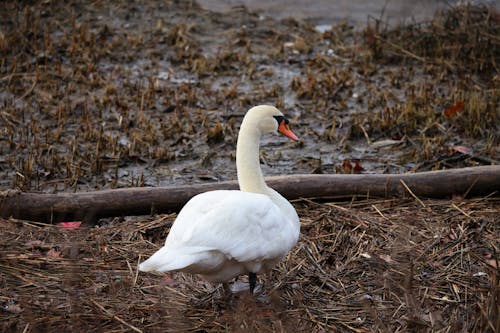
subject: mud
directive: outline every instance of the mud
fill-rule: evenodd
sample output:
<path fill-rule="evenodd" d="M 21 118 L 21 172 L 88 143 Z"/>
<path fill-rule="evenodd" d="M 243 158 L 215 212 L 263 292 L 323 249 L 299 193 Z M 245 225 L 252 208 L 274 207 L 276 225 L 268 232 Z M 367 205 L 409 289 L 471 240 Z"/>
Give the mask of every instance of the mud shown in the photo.
<path fill-rule="evenodd" d="M 266 103 L 278 106 L 289 118 L 302 142 L 295 144 L 277 136 L 263 139 L 262 164 L 265 174 L 357 172 L 374 173 L 415 171 L 495 163 L 498 150 L 498 75 L 494 75 L 499 53 L 493 34 L 498 28 L 498 17 L 481 7 L 478 21 L 459 21 L 466 15 L 456 18 L 467 32 L 480 23 L 490 28 L 473 48 L 490 50 L 476 70 L 460 64 L 468 59 L 445 59 L 443 55 L 415 53 L 408 41 L 418 42 L 437 29 L 445 29 L 446 17 L 437 18 L 435 24 L 386 30 L 382 21 L 369 20 L 363 30 L 344 22 L 317 30 L 315 25 L 303 20 L 272 18 L 255 13 L 242 6 L 236 6 L 223 13 L 209 11 L 192 2 L 152 2 L 109 3 L 84 1 L 58 4 L 49 1 L 35 4 L 7 2 L 0 12 L 0 50 L 2 58 L 0 69 L 0 187 L 42 191 L 70 191 L 133 186 L 156 186 L 235 179 L 234 161 L 237 130 L 245 111 L 252 106 Z M 452 117 L 443 116 L 444 110 L 464 100 L 463 111 Z M 462 49 L 468 44 L 458 45 L 452 39 L 451 50 Z M 411 28 L 414 38 L 400 37 Z"/>

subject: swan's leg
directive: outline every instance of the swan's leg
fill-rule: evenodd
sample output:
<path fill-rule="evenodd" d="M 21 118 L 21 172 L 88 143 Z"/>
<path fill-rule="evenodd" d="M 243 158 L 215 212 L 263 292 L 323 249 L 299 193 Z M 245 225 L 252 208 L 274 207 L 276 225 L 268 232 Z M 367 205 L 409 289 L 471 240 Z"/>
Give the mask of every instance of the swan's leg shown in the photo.
<path fill-rule="evenodd" d="M 249 289 L 251 294 L 253 294 L 256 284 L 257 280 L 257 276 L 256 273 L 250 272 L 248 273 L 249 279 Z"/>
<path fill-rule="evenodd" d="M 222 283 L 224 292 L 225 295 L 224 296 L 225 298 L 229 297 L 232 293 L 231 288 L 229 284 L 230 283 L 224 282 Z"/>

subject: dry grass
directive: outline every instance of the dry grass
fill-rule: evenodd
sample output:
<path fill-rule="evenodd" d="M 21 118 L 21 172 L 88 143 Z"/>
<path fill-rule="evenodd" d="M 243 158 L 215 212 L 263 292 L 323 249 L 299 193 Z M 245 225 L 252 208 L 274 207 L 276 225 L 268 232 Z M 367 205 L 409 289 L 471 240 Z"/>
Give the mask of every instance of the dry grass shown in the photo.
<path fill-rule="evenodd" d="M 498 86 L 500 79 L 499 73 L 500 53 L 500 14 L 485 6 L 458 6 L 437 14 L 432 21 L 385 30 L 380 27 L 384 24 L 380 21 L 370 22 L 364 33 L 364 39 L 372 57 L 378 62 L 387 65 L 403 64 L 411 68 L 418 68 L 429 78 L 407 88 L 404 101 L 396 102 L 393 106 L 389 105 L 368 117 L 369 131 L 380 132 L 388 132 L 394 136 L 410 135 L 419 132 L 427 136 L 440 136 L 447 141 L 451 126 L 465 137 L 484 138 L 495 136 L 495 141 L 498 142 L 498 132 L 500 93 Z M 446 116 L 442 111 L 459 101 L 464 102 L 463 108 L 456 115 Z M 437 84 L 436 79 L 446 88 L 440 91 L 430 87 Z M 392 84 L 399 85 L 402 78 L 395 77 Z"/>
<path fill-rule="evenodd" d="M 447 70 L 439 73 L 471 79 L 475 85 L 483 79 L 485 84 L 494 81 L 498 81 L 500 42 L 500 18 L 499 14 L 494 8 L 483 5 L 463 5 L 461 6 L 451 6 L 445 10 L 436 14 L 433 21 L 403 26 L 396 29 L 382 29 L 383 23 L 379 21 L 371 22 L 365 31 L 365 36 L 367 44 L 373 52 L 373 56 L 389 62 L 406 61 L 416 61 L 426 67 L 427 71 Z"/>
<path fill-rule="evenodd" d="M 178 273 L 164 277 L 136 272 L 138 260 L 149 255 L 162 243 L 175 216 L 169 215 L 118 221 L 93 229 L 67 230 L 60 227 L 15 220 L 0 221 L 1 253 L 0 293 L 2 332 L 84 331 L 89 332 L 183 332 L 246 332 L 250 331 L 277 332 L 407 332 L 494 332 L 499 330 L 498 303 L 499 291 L 497 254 L 499 249 L 498 197 L 463 201 L 438 201 L 378 200 L 317 203 L 306 201 L 295 202 L 302 222 L 302 233 L 300 241 L 290 254 L 269 276 L 260 278 L 264 283 L 264 296 L 252 297 L 244 292 L 228 303 L 220 299 L 220 287 L 201 281 L 197 277 Z"/>

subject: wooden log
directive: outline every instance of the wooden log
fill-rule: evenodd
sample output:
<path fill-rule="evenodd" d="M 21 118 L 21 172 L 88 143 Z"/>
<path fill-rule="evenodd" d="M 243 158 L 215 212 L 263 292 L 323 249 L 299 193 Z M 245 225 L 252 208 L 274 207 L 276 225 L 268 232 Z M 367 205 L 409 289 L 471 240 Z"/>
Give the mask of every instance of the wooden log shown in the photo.
<path fill-rule="evenodd" d="M 322 199 L 357 196 L 362 197 L 397 197 L 414 195 L 423 198 L 445 198 L 454 195 L 469 196 L 487 195 L 500 190 L 500 165 L 484 166 L 417 173 L 395 174 L 337 174 L 297 175 L 270 177 L 266 179 L 269 185 L 289 199 L 308 198 Z M 11 190 L 0 192 L 0 216 L 5 218 L 12 217 L 50 223 L 62 221 L 82 220 L 90 222 L 103 217 L 140 215 L 178 211 L 190 198 L 199 193 L 219 189 L 238 189 L 236 181 L 225 182 L 180 186 L 127 188 L 77 193 L 63 193 L 53 194 L 25 192 Z"/>

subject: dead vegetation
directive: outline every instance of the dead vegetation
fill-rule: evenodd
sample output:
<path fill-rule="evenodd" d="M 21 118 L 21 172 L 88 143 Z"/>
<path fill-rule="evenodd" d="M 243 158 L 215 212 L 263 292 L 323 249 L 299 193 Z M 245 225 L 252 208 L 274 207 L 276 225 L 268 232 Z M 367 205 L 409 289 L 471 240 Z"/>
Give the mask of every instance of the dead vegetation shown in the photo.
<path fill-rule="evenodd" d="M 230 305 L 221 300 L 219 287 L 202 281 L 195 277 L 178 273 L 165 277 L 137 272 L 137 262 L 152 253 L 162 243 L 175 216 L 169 215 L 114 221 L 98 228 L 69 230 L 61 227 L 16 220 L 0 220 L 1 247 L 0 252 L 0 317 L 2 332 L 84 331 L 89 332 L 177 332 L 181 331 L 208 332 L 228 331 L 233 332 L 261 331 L 266 332 L 432 332 L 464 331 L 473 332 L 495 332 L 499 330 L 498 304 L 499 290 L 497 253 L 499 248 L 498 200 L 490 198 L 463 201 L 371 200 L 367 201 L 318 203 L 303 201 L 294 202 L 302 221 L 301 239 L 288 257 L 269 276 L 260 278 L 264 285 L 264 296 L 251 297 L 245 292 L 236 295 Z"/>
<path fill-rule="evenodd" d="M 98 1 L 32 2 L 3 1 L 0 20 L 0 187 L 50 192 L 232 180 L 237 126 L 245 109 L 259 102 L 279 105 L 289 116 L 303 142 L 261 154 L 266 174 L 380 172 L 401 172 L 497 164 L 500 97 L 498 88 L 499 30 L 498 14 L 484 7 L 460 7 L 438 15 L 434 21 L 386 30 L 381 22 L 371 21 L 363 33 L 343 23 L 321 34 L 304 21 L 263 19 L 239 6 L 225 14 L 210 13 L 190 1 L 102 2 Z M 499 332 L 498 198 L 445 201 L 377 200 L 334 203 L 295 202 L 302 220 L 302 235 L 299 244 L 265 281 L 265 296 L 256 299 L 240 293 L 230 305 L 219 301 L 217 287 L 181 273 L 166 277 L 137 274 L 136 264 L 164 241 L 175 215 L 104 221 L 100 228 L 72 230 L 28 221 L 0 220 L 0 328 L 5 332 L 83 331 L 88 332 L 270 331 L 329 332 Z"/>
<path fill-rule="evenodd" d="M 433 21 L 403 26 L 396 29 L 383 29 L 383 22 L 378 20 L 370 21 L 364 32 L 364 39 L 372 57 L 380 63 L 390 66 L 405 64 L 409 69 L 407 75 L 412 76 L 420 72 L 425 79 L 406 87 L 404 97 L 391 105 L 387 96 L 385 106 L 357 121 L 366 127 L 367 132 L 371 134 L 389 133 L 393 137 L 413 136 L 420 152 L 413 154 L 421 160 L 429 160 L 432 155 L 441 154 L 438 147 L 453 139 L 457 132 L 464 138 L 486 139 L 485 149 L 491 151 L 498 142 L 500 98 L 499 82 L 500 46 L 500 24 L 499 13 L 485 6 L 457 6 L 436 15 Z M 397 74 L 391 78 L 393 85 L 399 86 L 405 77 Z M 450 113 L 455 104 L 459 106 Z"/>
<path fill-rule="evenodd" d="M 425 67 L 427 71 L 434 75 L 449 76 L 472 80 L 469 84 L 487 84 L 500 79 L 498 75 L 500 40 L 498 36 L 500 32 L 500 17 L 498 12 L 485 5 L 452 6 L 437 15 L 431 22 L 416 23 L 392 29 L 383 29 L 384 22 L 378 20 L 372 21 L 365 30 L 365 39 L 375 58 L 383 60 L 389 63 L 415 61 Z M 464 80 L 463 85 L 469 86 Z"/>
<path fill-rule="evenodd" d="M 282 148 L 281 153 L 267 154 L 263 159 L 272 167 L 265 170 L 267 174 L 329 172 L 339 169 L 344 159 L 357 159 L 367 172 L 400 172 L 497 163 L 499 114 L 498 67 L 498 14 L 484 7 L 460 7 L 439 15 L 431 22 L 386 30 L 380 21 L 369 21 L 365 31 L 359 32 L 343 22 L 322 33 L 303 21 L 263 19 L 239 6 L 224 14 L 212 13 L 191 2 L 101 3 L 81 1 L 55 5 L 51 1 L 32 4 L 6 1 L 0 15 L 0 104 L 0 186 L 40 191 L 83 190 L 112 187 L 152 186 L 231 179 L 235 172 L 233 154 L 238 124 L 244 111 L 257 103 L 275 104 L 290 116 L 303 143 Z M 389 140 L 393 143 L 382 150 L 371 144 Z M 454 114 L 444 112 L 458 103 L 462 105 Z M 210 168 L 210 173 L 198 171 Z"/>

